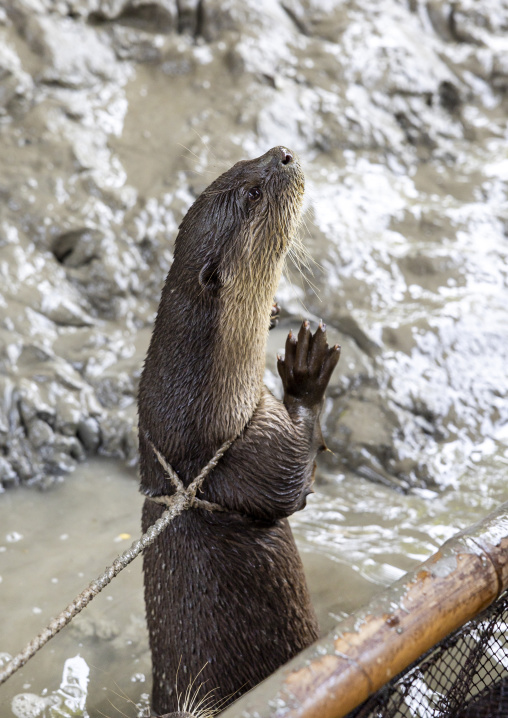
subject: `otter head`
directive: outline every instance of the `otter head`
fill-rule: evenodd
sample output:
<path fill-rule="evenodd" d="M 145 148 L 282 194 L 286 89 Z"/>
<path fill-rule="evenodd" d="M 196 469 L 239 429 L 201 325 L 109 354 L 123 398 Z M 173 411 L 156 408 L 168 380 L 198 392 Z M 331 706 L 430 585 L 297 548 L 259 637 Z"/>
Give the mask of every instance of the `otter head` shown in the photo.
<path fill-rule="evenodd" d="M 304 176 L 295 154 L 286 148 L 280 146 L 273 148 L 257 159 L 239 162 L 213 182 L 197 199 L 183 220 L 175 246 L 174 262 L 182 279 L 192 282 L 195 289 L 197 281 L 205 294 L 212 296 L 233 294 L 237 301 L 251 296 L 250 288 L 272 297 L 279 280 L 283 262 L 299 220 L 304 192 Z"/>

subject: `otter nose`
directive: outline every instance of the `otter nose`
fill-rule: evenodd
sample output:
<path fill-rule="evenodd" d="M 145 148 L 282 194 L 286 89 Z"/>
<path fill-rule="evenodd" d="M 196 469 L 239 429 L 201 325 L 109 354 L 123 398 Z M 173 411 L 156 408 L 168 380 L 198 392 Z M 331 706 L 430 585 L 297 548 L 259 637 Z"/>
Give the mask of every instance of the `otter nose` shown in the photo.
<path fill-rule="evenodd" d="M 280 147 L 280 152 L 281 150 L 282 157 L 281 161 L 283 165 L 288 165 L 292 163 L 293 161 L 293 155 L 291 151 L 286 148 L 282 147 Z"/>
<path fill-rule="evenodd" d="M 293 153 L 288 149 L 282 146 L 277 148 L 277 153 L 279 161 L 284 165 L 288 165 L 292 163 L 294 158 L 293 157 Z"/>
<path fill-rule="evenodd" d="M 256 163 L 261 167 L 268 167 L 279 170 L 283 170 L 287 167 L 297 166 L 299 161 L 297 154 L 282 145 L 273 147 L 260 157 L 251 161 Z"/>

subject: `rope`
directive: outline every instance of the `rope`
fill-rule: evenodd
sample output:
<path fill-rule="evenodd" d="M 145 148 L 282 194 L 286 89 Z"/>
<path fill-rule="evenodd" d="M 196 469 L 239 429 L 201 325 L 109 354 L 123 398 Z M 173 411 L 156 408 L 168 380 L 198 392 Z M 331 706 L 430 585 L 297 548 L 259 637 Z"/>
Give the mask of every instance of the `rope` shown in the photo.
<path fill-rule="evenodd" d="M 210 511 L 225 512 L 229 510 L 217 504 L 197 498 L 196 494 L 198 490 L 200 491 L 204 480 L 209 473 L 214 469 L 220 459 L 234 441 L 234 438 L 225 442 L 216 453 L 213 457 L 186 489 L 178 475 L 152 443 L 149 443 L 159 462 L 173 484 L 177 495 L 179 493 L 184 493 L 189 497 L 190 503 L 189 507 L 200 508 Z M 166 506 L 171 505 L 171 501 L 175 493 L 171 496 L 166 495 L 151 497 L 146 497 L 154 502 Z"/>
<path fill-rule="evenodd" d="M 160 463 L 175 487 L 176 491 L 172 496 L 148 497 L 169 507 L 157 521 L 148 528 L 146 532 L 123 553 L 95 580 L 90 583 L 57 617 L 53 618 L 42 632 L 28 643 L 24 649 L 14 657 L 0 673 L 0 685 L 24 665 L 52 638 L 60 631 L 79 613 L 127 566 L 145 549 L 150 546 L 171 522 L 184 511 L 192 507 L 200 507 L 214 510 L 226 511 L 222 507 L 196 498 L 197 491 L 201 489 L 204 479 L 215 467 L 220 459 L 235 440 L 231 439 L 225 442 L 198 475 L 186 489 L 176 473 L 152 444 L 151 445 Z"/>

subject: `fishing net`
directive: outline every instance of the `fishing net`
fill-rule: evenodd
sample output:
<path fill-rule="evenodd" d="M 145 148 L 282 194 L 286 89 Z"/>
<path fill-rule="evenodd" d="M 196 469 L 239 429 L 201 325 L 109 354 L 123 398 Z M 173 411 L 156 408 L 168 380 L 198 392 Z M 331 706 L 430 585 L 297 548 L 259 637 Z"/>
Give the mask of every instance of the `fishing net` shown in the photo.
<path fill-rule="evenodd" d="M 359 707 L 349 714 L 348 718 L 506 718 L 508 714 L 508 591 L 505 591 L 491 606 L 428 652 Z"/>

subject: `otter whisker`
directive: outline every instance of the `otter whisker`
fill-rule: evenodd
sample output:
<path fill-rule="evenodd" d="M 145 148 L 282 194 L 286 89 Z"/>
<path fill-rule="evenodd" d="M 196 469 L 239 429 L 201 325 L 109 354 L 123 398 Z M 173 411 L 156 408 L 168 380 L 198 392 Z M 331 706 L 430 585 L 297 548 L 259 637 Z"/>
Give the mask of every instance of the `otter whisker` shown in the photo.
<path fill-rule="evenodd" d="M 308 249 L 302 240 L 301 234 L 298 230 L 295 234 L 293 242 L 290 249 L 292 254 L 295 258 L 298 265 L 303 265 L 312 276 L 314 275 L 313 265 L 322 270 L 324 268 L 316 262 L 311 255 Z"/>
<path fill-rule="evenodd" d="M 292 274 L 289 268 L 288 262 L 286 260 L 283 270 L 283 274 L 286 280 L 289 284 L 292 290 L 293 294 L 303 309 L 302 315 L 310 313 L 306 306 L 302 299 L 298 298 L 297 292 L 295 290 L 295 286 L 292 280 Z"/>
<path fill-rule="evenodd" d="M 311 290 L 321 302 L 318 292 L 317 287 L 303 271 L 301 263 L 299 257 L 290 252 L 289 257 L 293 262 L 297 269 L 300 277 L 303 281 L 305 281 Z M 304 289 L 303 282 L 300 286 Z M 307 265 L 303 265 L 308 269 Z"/>
<path fill-rule="evenodd" d="M 229 168 L 229 163 L 224 160 L 218 160 L 215 152 L 212 146 L 209 142 L 206 142 L 196 129 L 197 128 L 192 127 L 191 129 L 197 136 L 202 143 L 206 150 L 211 154 L 214 161 L 218 167 L 222 167 Z"/>
<path fill-rule="evenodd" d="M 319 226 L 315 220 L 315 208 L 313 202 L 313 197 L 317 197 L 317 193 L 312 190 L 316 188 L 312 188 L 309 193 L 309 200 L 305 208 L 302 213 L 302 221 L 307 221 L 313 226 L 319 229 Z"/>
<path fill-rule="evenodd" d="M 217 712 L 216 705 L 213 694 L 218 688 L 214 688 L 207 692 L 197 703 L 195 702 L 199 691 L 204 684 L 200 684 L 193 697 L 193 705 L 187 710 L 191 711 L 191 710 L 202 718 L 207 711 L 211 715 L 210 711 Z"/>
<path fill-rule="evenodd" d="M 310 218 L 310 215 L 313 210 L 309 208 L 305 214 L 304 216 L 303 213 L 300 220 L 309 235 L 311 235 L 311 233 L 307 225 L 307 219 L 311 222 L 314 227 L 318 228 L 318 227 L 317 223 Z"/>
<path fill-rule="evenodd" d="M 111 693 L 127 703 L 132 705 L 135 709 L 139 709 L 137 705 L 118 684 L 116 681 L 112 681 L 118 690 L 118 692 L 109 687 L 108 689 Z M 107 700 L 114 709 L 126 718 L 129 718 L 129 716 L 121 711 L 109 698 Z M 144 718 L 149 718 L 149 711 L 147 707 L 147 712 Z M 106 718 L 110 718 L 110 716 L 106 716 L 105 714 L 101 713 Z M 99 668 L 90 664 L 98 670 L 103 670 Z"/>
<path fill-rule="evenodd" d="M 210 169 L 206 169 L 201 166 L 201 172 L 195 169 L 186 171 L 191 171 L 203 177 L 206 174 L 213 176 L 217 173 Z M 204 161 L 201 158 L 189 148 L 181 143 L 176 144 L 181 147 L 192 155 L 196 162 L 200 164 Z M 180 155 L 181 158 L 185 160 L 188 159 L 184 155 Z"/>
<path fill-rule="evenodd" d="M 322 267 L 313 257 L 305 243 L 304 243 L 299 230 L 298 230 L 295 234 L 293 245 L 298 249 L 298 251 L 302 254 L 307 258 L 309 262 L 318 267 L 322 269 Z M 306 226 L 305 227 L 308 235 L 311 236 L 311 234 Z"/>
<path fill-rule="evenodd" d="M 186 691 L 184 704 L 182 710 L 186 711 L 191 712 L 193 706 L 195 701 L 195 698 L 201 687 L 205 682 L 200 683 L 193 696 L 191 700 L 191 692 L 193 688 L 195 683 L 201 674 L 208 664 L 208 660 L 202 667 L 188 686 Z"/>
<path fill-rule="evenodd" d="M 297 270 L 302 280 L 306 282 L 309 287 L 312 291 L 316 292 L 316 286 L 310 277 L 314 275 L 306 264 L 301 259 L 298 255 L 292 253 L 288 255 L 288 256 L 294 266 Z"/>
<path fill-rule="evenodd" d="M 296 240 L 294 244 L 297 252 L 303 257 L 304 257 L 309 264 L 309 266 L 314 266 L 323 271 L 322 265 L 313 258 L 308 248 L 303 242 L 300 237 L 296 237 Z"/>
<path fill-rule="evenodd" d="M 178 142 L 177 145 L 181 147 L 188 152 L 199 162 L 203 161 L 201 159 L 201 158 L 188 147 L 186 146 L 182 143 Z"/>
<path fill-rule="evenodd" d="M 206 709 L 207 713 L 199 713 L 196 718 L 212 718 L 220 712 L 223 708 L 231 699 L 235 695 L 241 691 L 248 683 L 244 683 L 235 691 L 225 696 L 219 700 L 211 707 Z M 217 690 L 217 688 L 214 688 L 213 691 Z"/>
<path fill-rule="evenodd" d="M 128 152 L 143 158 L 146 159 L 147 155 L 146 149 L 141 148 L 137 146 L 133 146 L 125 142 L 119 142 L 117 147 L 121 148 L 121 152 Z M 163 166 L 167 166 L 167 160 L 164 158 L 154 154 L 150 154 L 150 162 L 158 163 L 161 167 Z"/>
<path fill-rule="evenodd" d="M 188 174 L 192 174 L 196 175 L 200 177 L 203 177 L 204 172 L 208 172 L 207 170 L 199 171 L 195 169 L 188 169 L 184 170 L 181 170 L 182 173 L 186 175 Z"/>
<path fill-rule="evenodd" d="M 229 190 L 231 189 L 225 188 L 223 189 L 212 190 L 208 189 L 204 190 L 204 194 L 205 192 L 208 197 L 223 195 L 231 191 Z"/>
<path fill-rule="evenodd" d="M 176 672 L 175 679 L 175 690 L 177 697 L 177 708 L 179 712 L 181 710 L 180 705 L 180 700 L 182 695 L 183 694 L 178 692 L 178 678 L 181 665 L 182 658 L 182 654 L 180 654 L 180 656 Z"/>
<path fill-rule="evenodd" d="M 119 693 L 111 689 L 109 689 L 109 691 L 119 698 L 125 701 L 126 702 L 131 703 L 134 705 L 135 705 L 131 699 L 125 694 Z"/>
<path fill-rule="evenodd" d="M 303 265 L 308 272 L 313 276 L 314 274 L 313 270 L 306 255 L 300 251 L 300 249 L 297 245 L 293 245 L 290 249 L 290 255 L 298 265 L 298 266 Z"/>
<path fill-rule="evenodd" d="M 116 706 L 114 704 L 110 699 L 107 699 L 112 708 L 125 718 L 129 718 L 129 716 Z"/>
<path fill-rule="evenodd" d="M 212 157 L 214 161 L 217 161 L 214 150 L 210 144 L 210 143 L 204 140 L 202 135 L 199 133 L 195 127 L 191 127 L 191 131 L 196 135 L 205 149 Z"/>

